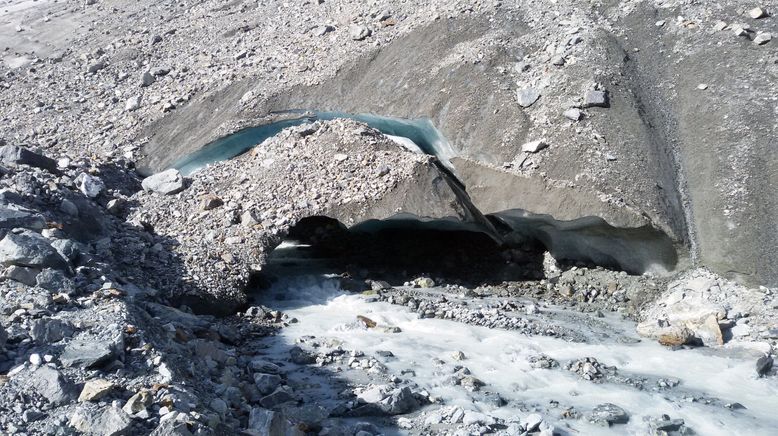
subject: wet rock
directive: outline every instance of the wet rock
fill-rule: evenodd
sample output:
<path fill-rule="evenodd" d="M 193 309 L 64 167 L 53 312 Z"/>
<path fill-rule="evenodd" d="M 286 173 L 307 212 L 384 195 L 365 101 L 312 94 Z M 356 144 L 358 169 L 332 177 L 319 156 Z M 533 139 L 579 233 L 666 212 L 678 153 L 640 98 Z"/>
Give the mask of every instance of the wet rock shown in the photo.
<path fill-rule="evenodd" d="M 273 374 L 256 373 L 253 375 L 255 384 L 262 395 L 267 395 L 274 391 L 280 384 L 282 380 L 280 376 Z"/>
<path fill-rule="evenodd" d="M 7 165 L 26 165 L 43 169 L 53 172 L 57 171 L 57 162 L 54 160 L 43 155 L 31 151 L 23 147 L 8 145 L 0 146 L 0 163 Z"/>
<path fill-rule="evenodd" d="M 683 419 L 671 419 L 668 415 L 664 415 L 658 419 L 651 419 L 649 422 L 649 427 L 653 435 L 665 435 L 684 430 L 685 427 L 685 423 Z"/>
<path fill-rule="evenodd" d="M 80 432 L 89 435 L 114 436 L 121 435 L 128 435 L 132 424 L 132 419 L 122 409 L 112 406 L 107 406 L 100 410 L 96 411 L 90 408 L 82 408 L 77 410 L 72 416 L 68 424 Z"/>
<path fill-rule="evenodd" d="M 594 408 L 588 418 L 590 422 L 599 425 L 608 427 L 617 424 L 626 424 L 629 420 L 629 416 L 625 410 L 611 403 L 605 403 L 599 405 Z"/>
<path fill-rule="evenodd" d="M 248 430 L 258 435 L 269 436 L 284 436 L 286 433 L 286 424 L 281 414 L 273 411 L 261 408 L 252 408 L 249 415 L 248 426 Z"/>
<path fill-rule="evenodd" d="M 146 178 L 142 182 L 142 186 L 144 190 L 159 193 L 165 195 L 172 195 L 181 192 L 184 188 L 184 178 L 178 170 L 172 168 L 159 173 L 158 173 Z"/>
<path fill-rule="evenodd" d="M 419 404 L 408 386 L 392 391 L 380 404 L 382 409 L 389 415 L 396 415 L 408 413 L 418 408 Z"/>
<path fill-rule="evenodd" d="M 759 358 L 756 363 L 756 371 L 758 376 L 761 377 L 769 373 L 773 366 L 774 360 L 770 355 L 766 355 Z"/>
<path fill-rule="evenodd" d="M 584 97 L 584 102 L 582 107 L 586 108 L 597 107 L 601 107 L 605 108 L 609 107 L 609 100 L 607 91 L 597 90 L 591 90 L 587 91 Z"/>
<path fill-rule="evenodd" d="M 54 405 L 61 405 L 71 401 L 75 398 L 74 386 L 57 370 L 48 366 L 41 366 L 30 375 L 30 388 L 39 395 Z"/>
<path fill-rule="evenodd" d="M 451 355 L 452 359 L 459 361 L 465 360 L 466 356 L 465 355 L 462 351 L 456 351 Z"/>
<path fill-rule="evenodd" d="M 271 374 L 281 374 L 282 371 L 280 367 L 276 365 L 261 358 L 256 358 L 251 361 L 249 365 L 251 369 L 255 372 Z"/>
<path fill-rule="evenodd" d="M 532 432 L 538 429 L 538 428 L 543 421 L 543 417 L 539 414 L 534 413 L 526 416 L 522 421 L 522 425 L 526 432 Z"/>
<path fill-rule="evenodd" d="M 41 268 L 52 268 L 63 269 L 67 267 L 67 262 L 51 245 L 48 240 L 39 234 L 28 230 L 15 230 L 8 233 L 0 242 L 0 263 L 7 266 L 13 265 L 26 267 Z"/>
<path fill-rule="evenodd" d="M 260 405 L 268 409 L 271 409 L 282 404 L 287 402 L 296 401 L 289 388 L 285 386 L 280 386 L 282 387 L 277 388 L 273 393 L 264 397 L 260 401 Z"/>
<path fill-rule="evenodd" d="M 78 398 L 78 402 L 97 401 L 104 397 L 112 391 L 115 385 L 110 381 L 103 379 L 94 379 L 86 382 Z"/>
<path fill-rule="evenodd" d="M 549 369 L 554 368 L 559 366 L 559 363 L 554 359 L 548 356 L 544 355 L 539 355 L 535 356 L 531 356 L 528 360 L 533 368 L 542 369 Z"/>
<path fill-rule="evenodd" d="M 670 328 L 658 336 L 658 341 L 661 345 L 668 346 L 680 346 L 694 343 L 695 339 L 693 332 L 686 327 Z"/>
<path fill-rule="evenodd" d="M 467 375 L 459 379 L 459 384 L 467 390 L 473 392 L 479 391 L 481 387 L 485 386 L 485 383 L 479 379 L 471 375 Z"/>
<path fill-rule="evenodd" d="M 316 357 L 297 346 L 290 348 L 290 360 L 294 363 L 300 365 L 304 365 L 311 364 L 316 362 Z"/>
<path fill-rule="evenodd" d="M 533 88 L 526 88 L 517 90 L 517 99 L 520 106 L 524 108 L 530 107 L 532 105 L 540 98 L 541 94 L 537 89 Z"/>
<path fill-rule="evenodd" d="M 365 327 L 370 328 L 375 328 L 377 325 L 377 323 L 369 318 L 366 317 L 361 315 L 357 316 L 358 321 L 362 323 Z"/>
<path fill-rule="evenodd" d="M 76 366 L 87 369 L 97 367 L 110 361 L 115 357 L 114 344 L 109 341 L 96 339 L 92 340 L 85 340 L 84 339 L 71 341 L 65 348 L 60 358 L 61 363 L 66 367 Z"/>
<path fill-rule="evenodd" d="M 529 153 L 536 153 L 541 150 L 545 149 L 548 145 L 545 141 L 541 140 L 536 140 L 534 141 L 528 142 L 522 145 L 522 151 Z"/>

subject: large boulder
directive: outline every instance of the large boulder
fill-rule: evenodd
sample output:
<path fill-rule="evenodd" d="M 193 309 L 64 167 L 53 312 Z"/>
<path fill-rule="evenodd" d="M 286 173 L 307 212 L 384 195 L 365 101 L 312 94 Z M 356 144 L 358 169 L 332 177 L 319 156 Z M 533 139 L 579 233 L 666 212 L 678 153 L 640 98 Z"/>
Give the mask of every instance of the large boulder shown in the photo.
<path fill-rule="evenodd" d="M 46 400 L 55 405 L 61 405 L 69 402 L 75 399 L 77 395 L 73 384 L 67 379 L 57 370 L 48 366 L 41 366 L 30 375 L 29 384 L 30 389 Z"/>
<path fill-rule="evenodd" d="M 6 165 L 27 165 L 44 169 L 53 172 L 57 170 L 57 162 L 54 160 L 45 156 L 31 151 L 23 147 L 8 145 L 0 147 L 0 162 Z"/>
<path fill-rule="evenodd" d="M 0 263 L 6 266 L 14 265 L 27 267 L 64 269 L 68 267 L 68 262 L 53 248 L 48 240 L 41 235 L 32 231 L 16 229 L 5 236 L 0 242 Z"/>
<path fill-rule="evenodd" d="M 165 195 L 170 195 L 178 193 L 184 189 L 185 185 L 184 179 L 180 172 L 176 169 L 171 168 L 146 178 L 142 182 L 143 189 L 147 191 L 151 191 Z"/>

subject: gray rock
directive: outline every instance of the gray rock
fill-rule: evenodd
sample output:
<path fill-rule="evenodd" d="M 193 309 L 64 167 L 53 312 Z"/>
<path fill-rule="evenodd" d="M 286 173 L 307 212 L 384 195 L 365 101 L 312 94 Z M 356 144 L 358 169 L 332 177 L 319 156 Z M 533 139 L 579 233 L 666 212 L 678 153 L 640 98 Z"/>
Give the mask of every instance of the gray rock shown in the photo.
<path fill-rule="evenodd" d="M 39 273 L 36 278 L 36 285 L 53 293 L 60 293 L 60 292 L 69 294 L 75 291 L 75 286 L 70 278 L 65 275 L 63 271 L 47 268 Z"/>
<path fill-rule="evenodd" d="M 609 99 L 607 91 L 597 90 L 591 90 L 586 92 L 584 99 L 583 108 L 602 107 L 606 108 L 609 107 Z"/>
<path fill-rule="evenodd" d="M 281 368 L 278 366 L 272 363 L 260 358 L 254 358 L 250 363 L 250 367 L 253 371 L 262 373 L 273 374 L 281 374 Z"/>
<path fill-rule="evenodd" d="M 578 121 L 582 118 L 582 114 L 583 115 L 581 110 L 577 108 L 571 108 L 564 111 L 563 115 L 567 118 L 574 121 Z"/>
<path fill-rule="evenodd" d="M 115 357 L 114 345 L 109 341 L 94 339 L 96 340 L 89 340 L 79 339 L 71 342 L 66 346 L 60 358 L 60 362 L 66 367 L 70 367 L 75 366 L 88 369 L 97 367 L 110 361 Z"/>
<path fill-rule="evenodd" d="M 51 246 L 48 240 L 39 234 L 28 230 L 19 230 L 17 229 L 7 234 L 0 242 L 0 263 L 7 266 L 13 265 L 37 268 L 52 268 L 63 269 L 68 267 L 67 261 Z"/>
<path fill-rule="evenodd" d="M 760 7 L 755 7 L 749 11 L 749 16 L 754 19 L 759 19 L 764 18 L 768 16 L 768 14 L 766 10 Z"/>
<path fill-rule="evenodd" d="M 150 71 L 146 71 L 142 74 L 140 82 L 141 87 L 147 87 L 151 85 L 155 82 L 156 78 Z"/>
<path fill-rule="evenodd" d="M 171 195 L 180 192 L 184 189 L 184 178 L 178 170 L 172 168 L 159 173 L 158 173 L 146 178 L 142 182 L 142 186 L 144 190 L 151 191 L 165 195 Z"/>
<path fill-rule="evenodd" d="M 548 147 L 548 145 L 545 141 L 541 140 L 537 140 L 529 142 L 522 145 L 522 152 L 535 153 Z"/>
<path fill-rule="evenodd" d="M 365 39 L 370 36 L 372 32 L 367 26 L 356 24 L 351 24 L 349 28 L 349 33 L 350 37 L 354 40 L 360 41 Z"/>
<path fill-rule="evenodd" d="M 36 230 L 43 230 L 46 226 L 46 222 L 43 216 L 29 212 L 9 208 L 5 206 L 0 206 L 0 231 L 4 232 L 16 228 L 24 228 Z"/>
<path fill-rule="evenodd" d="M 294 397 L 291 392 L 291 389 L 285 386 L 280 386 L 282 387 L 277 388 L 273 393 L 264 397 L 260 401 L 260 405 L 266 408 L 271 409 L 284 403 L 292 401 L 296 401 Z"/>
<path fill-rule="evenodd" d="M 105 68 L 106 66 L 105 62 L 101 61 L 98 61 L 93 63 L 88 66 L 87 71 L 92 74 L 93 74 Z"/>
<path fill-rule="evenodd" d="M 45 319 L 37 319 L 32 322 L 30 332 L 31 339 L 39 344 L 49 344 L 57 342 L 67 337 L 71 337 L 75 330 L 73 326 L 68 322 L 58 319 L 49 318 Z"/>
<path fill-rule="evenodd" d="M 5 270 L 2 277 L 5 278 L 10 279 L 28 286 L 36 286 L 37 282 L 37 276 L 41 269 L 11 265 Z"/>
<path fill-rule="evenodd" d="M 57 239 L 50 242 L 52 247 L 64 258 L 70 261 L 74 261 L 78 258 L 81 253 L 85 251 L 85 247 L 79 243 L 69 239 Z"/>
<path fill-rule="evenodd" d="M 74 386 L 55 369 L 48 366 L 41 366 L 31 375 L 30 382 L 30 388 L 39 395 L 44 398 L 52 404 L 59 405 L 67 403 L 75 399 L 77 395 L 75 391 Z"/>
<path fill-rule="evenodd" d="M 172 419 L 168 419 L 160 423 L 150 435 L 151 436 L 193 436 L 193 433 L 189 429 L 186 422 L 182 422 Z"/>
<path fill-rule="evenodd" d="M 254 373 L 254 381 L 259 391 L 263 395 L 267 395 L 274 391 L 280 384 L 282 380 L 280 376 L 273 374 Z"/>
<path fill-rule="evenodd" d="M 70 418 L 69 425 L 81 432 L 88 435 L 112 436 L 125 435 L 129 435 L 132 424 L 132 419 L 122 409 L 112 406 L 107 406 L 100 410 L 95 410 L 90 407 L 83 407 L 77 410 Z"/>
<path fill-rule="evenodd" d="M 129 112 L 130 111 L 134 111 L 140 108 L 141 101 L 141 97 L 139 96 L 132 96 L 127 99 L 125 103 L 125 110 Z"/>
<path fill-rule="evenodd" d="M 761 377 L 767 374 L 772 368 L 774 361 L 772 357 L 768 355 L 766 355 L 759 358 L 756 363 L 756 371 L 758 376 Z"/>
<path fill-rule="evenodd" d="M 682 419 L 671 419 L 668 415 L 663 415 L 662 419 L 653 419 L 649 422 L 649 426 L 653 433 L 651 434 L 666 434 L 672 432 L 677 432 L 682 430 L 685 425 L 685 421 Z"/>
<path fill-rule="evenodd" d="M 279 413 L 269 410 L 261 408 L 252 408 L 249 416 L 248 429 L 256 432 L 261 435 L 272 436 L 284 436 L 286 432 L 286 426 L 283 418 Z"/>
<path fill-rule="evenodd" d="M 605 403 L 599 405 L 594 408 L 589 416 L 589 421 L 595 424 L 606 426 L 610 426 L 616 424 L 626 424 L 629 420 L 629 416 L 625 410 L 611 403 Z"/>
<path fill-rule="evenodd" d="M 85 173 L 81 173 L 76 180 L 79 190 L 85 195 L 90 198 L 94 198 L 98 196 L 105 188 L 103 181 L 98 177 L 90 175 Z"/>
<path fill-rule="evenodd" d="M 209 407 L 213 410 L 221 415 L 225 415 L 229 409 L 229 408 L 226 402 L 220 398 L 215 398 L 209 403 Z"/>
<path fill-rule="evenodd" d="M 53 172 L 57 170 L 57 165 L 56 161 L 43 155 L 31 151 L 23 147 L 8 145 L 0 147 L 0 163 L 7 165 L 26 165 L 43 169 Z"/>
<path fill-rule="evenodd" d="M 526 88 L 517 90 L 517 97 L 519 105 L 525 108 L 529 107 L 535 103 L 539 99 L 541 95 L 537 89 L 533 88 Z"/>
<path fill-rule="evenodd" d="M 0 351 L 4 348 L 7 341 L 7 333 L 4 327 L 0 323 Z"/>
<path fill-rule="evenodd" d="M 754 43 L 758 45 L 762 45 L 766 44 L 771 41 L 773 35 L 769 32 L 760 32 L 758 33 L 757 33 L 753 40 Z"/>
<path fill-rule="evenodd" d="M 291 348 L 290 353 L 290 360 L 294 363 L 300 365 L 304 365 L 311 364 L 316 362 L 316 357 L 297 346 Z"/>
<path fill-rule="evenodd" d="M 525 429 L 525 431 L 530 432 L 535 431 L 540 425 L 543 420 L 542 415 L 535 413 L 526 416 L 522 421 L 522 425 Z"/>
<path fill-rule="evenodd" d="M 71 216 L 76 217 L 80 214 L 77 206 L 71 201 L 67 199 L 63 199 L 60 205 L 60 210 L 65 213 Z"/>
<path fill-rule="evenodd" d="M 388 415 L 396 415 L 408 413 L 418 408 L 419 404 L 408 386 L 395 390 L 387 397 L 381 401 L 381 407 Z"/>

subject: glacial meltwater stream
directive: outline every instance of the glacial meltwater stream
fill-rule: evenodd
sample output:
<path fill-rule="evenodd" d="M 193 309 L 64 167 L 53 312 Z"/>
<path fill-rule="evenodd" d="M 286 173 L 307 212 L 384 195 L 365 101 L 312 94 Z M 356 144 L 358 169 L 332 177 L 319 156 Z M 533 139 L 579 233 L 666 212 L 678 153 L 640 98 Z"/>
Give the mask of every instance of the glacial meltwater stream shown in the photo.
<path fill-rule="evenodd" d="M 346 361 L 297 367 L 288 377 L 304 391 L 304 401 L 334 408 L 343 400 L 336 393 L 344 387 L 335 383 L 413 385 L 439 400 L 413 413 L 422 413 L 433 430 L 446 410 L 462 408 L 464 422 L 490 422 L 494 418 L 519 422 L 535 411 L 555 427 L 556 434 L 649 435 L 648 419 L 668 415 L 702 435 L 725 434 L 774 435 L 778 425 L 778 390 L 775 384 L 755 376 L 753 354 L 728 350 L 727 354 L 711 349 L 683 349 L 674 351 L 651 341 L 641 341 L 634 333 L 634 324 L 609 313 L 603 318 L 541 305 L 539 314 L 513 313 L 509 316 L 541 320 L 578 333 L 578 341 L 524 333 L 518 330 L 490 329 L 450 320 L 422 317 L 407 307 L 380 301 L 373 296 L 342 291 L 335 277 L 315 274 L 316 264 L 299 262 L 293 245 L 285 244 L 273 256 L 288 268 L 275 271 L 279 280 L 257 297 L 257 302 L 295 317 L 298 322 L 289 325 L 268 341 L 267 357 L 287 355 L 295 344 L 320 356 L 338 348 L 357 356 L 349 366 Z M 598 383 L 589 381 L 564 368 L 567 362 L 594 356 L 601 364 L 616 367 L 617 377 L 607 377 Z M 629 413 L 629 422 L 608 428 L 589 423 L 586 417 L 598 404 L 613 403 Z M 447 290 L 447 299 L 489 316 L 495 307 L 511 298 L 462 298 Z M 477 393 L 451 383 L 451 376 L 460 365 L 485 384 Z M 559 362 L 559 366 L 546 369 L 531 366 L 529 358 L 543 354 Z M 359 361 L 377 359 L 380 370 L 363 368 Z M 414 289 L 418 295 L 443 293 L 444 289 Z M 358 316 L 367 317 L 378 325 L 371 329 L 358 321 Z M 389 434 L 407 434 L 401 427 L 383 429 Z M 464 360 L 455 359 L 453 353 L 462 351 Z"/>

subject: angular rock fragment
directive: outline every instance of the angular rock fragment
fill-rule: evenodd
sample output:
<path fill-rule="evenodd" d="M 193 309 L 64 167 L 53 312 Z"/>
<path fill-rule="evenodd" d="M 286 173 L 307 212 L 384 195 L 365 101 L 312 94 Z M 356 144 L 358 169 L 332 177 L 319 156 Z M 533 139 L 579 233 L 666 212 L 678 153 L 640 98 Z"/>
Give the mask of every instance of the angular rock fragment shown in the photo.
<path fill-rule="evenodd" d="M 264 395 L 267 395 L 274 391 L 280 384 L 282 379 L 279 375 L 272 374 L 255 373 L 253 377 L 256 385 L 260 393 Z"/>
<path fill-rule="evenodd" d="M 286 428 L 285 421 L 279 413 L 269 410 L 261 408 L 252 408 L 249 415 L 248 426 L 248 430 L 257 435 L 270 436 L 284 436 L 286 433 Z"/>
<path fill-rule="evenodd" d="M 92 435 L 109 436 L 128 435 L 132 424 L 132 419 L 122 409 L 112 406 L 108 406 L 98 410 L 94 410 L 91 408 L 83 407 L 77 410 L 71 417 L 68 424 L 83 434 Z"/>
<path fill-rule="evenodd" d="M 537 89 L 533 88 L 526 88 L 517 90 L 517 99 L 520 106 L 524 108 L 530 107 L 532 105 L 539 99 L 541 94 Z"/>
<path fill-rule="evenodd" d="M 180 192 L 185 188 L 184 179 L 180 172 L 176 169 L 171 168 L 162 172 L 158 173 L 146 178 L 142 182 L 142 186 L 144 190 L 159 193 L 165 195 L 172 195 Z"/>
<path fill-rule="evenodd" d="M 71 342 L 65 347 L 60 359 L 63 365 L 67 367 L 75 366 L 87 369 L 97 367 L 108 362 L 114 358 L 115 354 L 112 342 L 101 340 L 85 340 L 75 340 Z"/>
<path fill-rule="evenodd" d="M 356 24 L 351 24 L 349 28 L 349 34 L 352 39 L 358 41 L 364 40 L 372 34 L 372 32 L 367 26 Z"/>
<path fill-rule="evenodd" d="M 571 120 L 574 121 L 579 121 L 582 117 L 582 113 L 580 109 L 576 108 L 571 108 L 566 110 L 565 110 L 563 114 L 566 118 Z"/>
<path fill-rule="evenodd" d="M 749 11 L 749 16 L 753 19 L 759 19 L 767 17 L 768 15 L 767 11 L 761 7 L 755 7 Z"/>
<path fill-rule="evenodd" d="M 7 234 L 0 242 L 0 263 L 7 266 L 13 265 L 26 267 L 39 268 L 52 268 L 63 269 L 68 267 L 67 262 L 51 245 L 48 240 L 39 234 L 28 230 L 19 230 L 17 229 Z"/>
<path fill-rule="evenodd" d="M 606 108 L 609 107 L 609 97 L 607 91 L 601 90 L 591 90 L 587 91 L 584 97 L 583 108 L 600 107 Z"/>
<path fill-rule="evenodd" d="M 589 421 L 599 425 L 609 427 L 615 424 L 626 424 L 629 420 L 629 415 L 625 410 L 611 403 L 605 403 L 599 405 L 594 408 L 589 416 Z"/>
<path fill-rule="evenodd" d="M 113 390 L 114 384 L 108 380 L 100 379 L 94 379 L 86 382 L 79 396 L 78 400 L 79 402 L 92 401 L 97 401 L 104 397 Z"/>
<path fill-rule="evenodd" d="M 773 35 L 769 32 L 760 32 L 758 33 L 757 33 L 753 40 L 754 43 L 758 45 L 762 45 L 766 44 L 771 41 Z"/>
<path fill-rule="evenodd" d="M 2 277 L 4 279 L 10 279 L 28 286 L 34 286 L 38 283 L 36 279 L 41 269 L 12 265 L 3 272 Z"/>
<path fill-rule="evenodd" d="M 774 361 L 772 357 L 768 355 L 766 355 L 759 358 L 756 363 L 756 371 L 758 376 L 761 377 L 767 374 L 772 368 Z"/>
<path fill-rule="evenodd" d="M 53 172 L 57 170 L 57 165 L 56 161 L 43 155 L 31 151 L 23 147 L 8 145 L 0 147 L 0 163 L 7 165 L 26 165 L 43 169 Z"/>
<path fill-rule="evenodd" d="M 15 228 L 25 228 L 35 230 L 41 230 L 46 227 L 46 222 L 42 215 L 14 209 L 4 206 L 0 206 L 0 231 L 6 231 Z"/>
<path fill-rule="evenodd" d="M 60 372 L 55 369 L 48 366 L 40 366 L 34 373 L 30 375 L 30 388 L 53 405 L 61 405 L 72 401 L 75 396 L 74 387 Z"/>
<path fill-rule="evenodd" d="M 545 141 L 541 140 L 537 140 L 529 142 L 522 145 L 522 151 L 529 153 L 535 153 L 548 147 L 548 145 Z"/>

